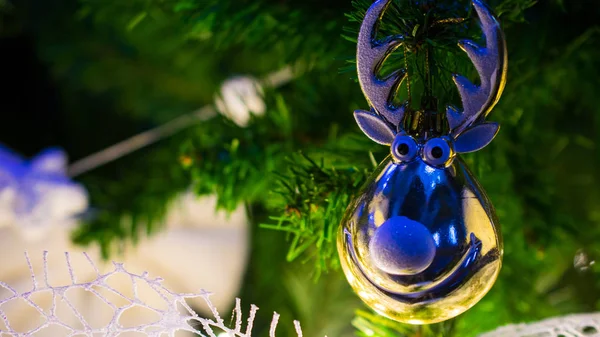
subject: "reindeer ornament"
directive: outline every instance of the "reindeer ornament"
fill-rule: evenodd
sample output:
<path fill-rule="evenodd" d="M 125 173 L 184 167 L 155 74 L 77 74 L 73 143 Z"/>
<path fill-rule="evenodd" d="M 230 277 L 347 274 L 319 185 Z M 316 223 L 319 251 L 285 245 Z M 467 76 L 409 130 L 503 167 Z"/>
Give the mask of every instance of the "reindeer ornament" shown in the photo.
<path fill-rule="evenodd" d="M 402 36 L 376 40 L 377 25 L 392 0 L 377 0 L 367 11 L 358 36 L 357 65 L 360 84 L 372 111 L 355 111 L 355 118 L 362 131 L 375 142 L 390 146 L 391 154 L 380 165 L 347 210 L 338 234 L 338 250 L 346 277 L 361 299 L 380 314 L 398 321 L 415 324 L 435 323 L 457 316 L 476 304 L 492 287 L 501 267 L 502 245 L 498 221 L 493 207 L 481 186 L 458 154 L 476 151 L 490 143 L 499 130 L 499 124 L 485 122 L 485 118 L 499 99 L 506 80 L 506 46 L 499 24 L 488 8 L 479 0 L 472 1 L 487 43 L 482 48 L 471 41 L 461 41 L 460 46 L 474 64 L 481 80 L 481 85 L 475 85 L 463 76 L 456 75 L 454 79 L 462 100 L 462 111 L 448 106 L 445 123 L 422 123 L 415 131 L 404 128 L 408 105 L 393 107 L 392 100 L 405 77 L 405 70 L 399 70 L 383 80 L 377 76 L 382 64 L 390 53 L 402 44 Z"/>

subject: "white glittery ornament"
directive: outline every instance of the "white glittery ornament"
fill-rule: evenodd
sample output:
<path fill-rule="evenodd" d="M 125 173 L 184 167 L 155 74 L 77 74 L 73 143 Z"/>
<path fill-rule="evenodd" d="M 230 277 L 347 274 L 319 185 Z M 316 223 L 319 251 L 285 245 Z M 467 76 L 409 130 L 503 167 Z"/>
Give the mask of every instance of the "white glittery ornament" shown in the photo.
<path fill-rule="evenodd" d="M 600 337 L 600 313 L 591 313 L 589 314 L 577 314 L 552 318 L 537 322 L 510 325 L 499 328 L 497 330 L 480 335 L 479 337 Z"/>
<path fill-rule="evenodd" d="M 260 116 L 264 115 L 266 108 L 263 96 L 264 92 L 262 86 L 256 79 L 249 77 L 234 77 L 225 81 L 222 86 L 220 93 L 215 97 L 215 101 L 218 111 L 241 127 L 246 127 L 250 119 L 251 115 Z"/>

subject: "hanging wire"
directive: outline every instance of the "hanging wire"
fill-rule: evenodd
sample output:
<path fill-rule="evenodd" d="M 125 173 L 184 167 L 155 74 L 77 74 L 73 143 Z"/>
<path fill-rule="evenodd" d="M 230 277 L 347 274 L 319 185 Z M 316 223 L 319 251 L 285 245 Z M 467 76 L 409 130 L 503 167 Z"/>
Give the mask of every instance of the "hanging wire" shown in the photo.
<path fill-rule="evenodd" d="M 188 114 L 180 116 L 164 124 L 136 135 L 76 161 L 69 166 L 68 171 L 69 176 L 74 177 L 82 174 L 113 161 L 170 136 L 182 130 L 192 126 L 200 122 L 208 120 L 218 115 L 217 110 L 211 105 L 208 105 Z M 280 70 L 267 75 L 260 82 L 264 87 L 278 88 L 292 81 L 299 74 L 293 71 L 291 65 Z"/>

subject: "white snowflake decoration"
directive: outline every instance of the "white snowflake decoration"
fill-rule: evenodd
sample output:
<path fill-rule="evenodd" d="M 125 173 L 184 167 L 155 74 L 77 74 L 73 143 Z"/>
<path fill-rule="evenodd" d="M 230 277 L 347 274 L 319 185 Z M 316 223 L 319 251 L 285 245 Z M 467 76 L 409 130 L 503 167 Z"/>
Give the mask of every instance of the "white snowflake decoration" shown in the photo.
<path fill-rule="evenodd" d="M 577 314 L 547 319 L 539 322 L 524 324 L 515 324 L 502 327 L 492 332 L 488 332 L 478 337 L 600 337 L 600 313 L 592 313 L 590 314 Z"/>
<path fill-rule="evenodd" d="M 79 280 L 71 262 L 72 257 L 65 252 L 66 266 L 70 279 L 69 284 L 52 285 L 47 268 L 47 258 L 48 252 L 44 252 L 42 282 L 35 274 L 29 258 L 26 253 L 26 260 L 30 270 L 32 284 L 30 290 L 21 292 L 0 280 L 0 336 L 30 337 L 47 329 L 54 329 L 54 336 L 123 337 L 129 336 L 172 337 L 179 336 L 180 331 L 186 334 L 192 333 L 212 337 L 251 337 L 255 317 L 258 307 L 252 305 L 245 325 L 242 318 L 241 302 L 237 298 L 232 320 L 234 327 L 229 327 L 221 317 L 209 298 L 211 294 L 205 291 L 195 294 L 186 294 L 176 293 L 164 287 L 160 278 L 151 278 L 147 273 L 137 274 L 128 272 L 122 263 L 113 263 L 113 269 L 104 273 L 99 270 L 87 254 L 82 253 L 97 276 L 90 280 Z M 121 324 L 122 317 L 135 310 L 144 310 L 155 314 L 155 319 L 126 326 Z M 75 291 L 84 291 L 98 299 L 97 305 L 81 307 L 69 299 L 69 294 Z M 212 313 L 213 318 L 200 317 L 186 302 L 193 298 L 202 298 Z M 24 317 L 9 317 L 5 312 L 5 308 L 12 305 L 25 305 L 33 309 Z M 119 282 L 131 282 L 131 293 L 127 294 L 116 290 L 111 283 L 120 276 Z M 24 319 L 30 322 L 31 327 L 21 331 L 16 330 L 10 322 L 14 320 Z M 140 287 L 150 288 L 156 295 L 155 299 L 139 296 Z M 274 313 L 270 329 L 269 336 L 274 337 L 279 315 Z M 100 309 L 101 304 L 110 309 L 110 315 L 106 316 L 104 323 L 100 323 L 98 318 L 104 316 Z M 302 337 L 300 323 L 294 321 L 298 337 Z"/>

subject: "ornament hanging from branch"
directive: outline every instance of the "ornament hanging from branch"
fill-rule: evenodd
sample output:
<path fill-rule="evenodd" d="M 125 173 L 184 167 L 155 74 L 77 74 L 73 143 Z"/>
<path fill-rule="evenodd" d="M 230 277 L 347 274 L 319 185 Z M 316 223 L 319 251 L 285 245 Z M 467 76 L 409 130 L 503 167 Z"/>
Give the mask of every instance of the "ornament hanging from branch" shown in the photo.
<path fill-rule="evenodd" d="M 461 153 L 474 152 L 488 145 L 498 132 L 499 124 L 485 122 L 485 118 L 497 102 L 504 88 L 507 62 L 504 37 L 497 20 L 480 0 L 473 0 L 472 4 L 479 18 L 485 38 L 485 46 L 479 46 L 472 41 L 462 41 L 459 45 L 472 61 L 482 82 L 478 87 L 462 76 L 456 74 L 454 79 L 462 100 L 462 111 L 449 106 L 444 116 L 425 109 L 415 112 L 408 105 L 394 106 L 392 102 L 399 87 L 407 75 L 403 68 L 382 79 L 377 76 L 385 59 L 404 42 L 401 35 L 380 40 L 376 39 L 378 23 L 392 0 L 378 0 L 367 11 L 359 33 L 357 51 L 357 66 L 360 85 L 371 107 L 370 111 L 357 110 L 354 115 L 362 131 L 375 142 L 390 146 L 391 154 L 379 166 L 346 211 L 338 236 L 338 249 L 343 269 L 349 282 L 362 300 L 382 315 L 406 323 L 425 324 L 443 321 L 459 315 L 474 305 L 489 291 L 498 275 L 501 266 L 502 244 L 495 211 L 484 191 L 460 157 Z"/>
<path fill-rule="evenodd" d="M 231 120 L 240 127 L 246 127 L 250 121 L 252 115 L 257 116 L 261 116 L 265 114 L 266 110 L 266 105 L 264 101 L 264 89 L 259 81 L 249 76 L 236 76 L 225 81 L 221 87 L 220 93 L 215 96 L 215 104 L 219 112 Z"/>

